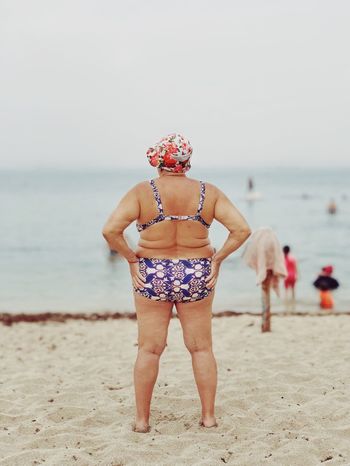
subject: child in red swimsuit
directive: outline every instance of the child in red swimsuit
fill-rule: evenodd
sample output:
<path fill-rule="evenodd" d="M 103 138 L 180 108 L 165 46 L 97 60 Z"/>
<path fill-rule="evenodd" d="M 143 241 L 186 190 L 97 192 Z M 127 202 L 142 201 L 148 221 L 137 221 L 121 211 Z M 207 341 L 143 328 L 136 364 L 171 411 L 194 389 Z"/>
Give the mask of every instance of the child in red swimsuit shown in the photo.
<path fill-rule="evenodd" d="M 295 258 L 295 257 L 290 254 L 290 247 L 287 245 L 283 247 L 286 268 L 287 270 L 287 276 L 285 279 L 284 283 L 286 291 L 286 298 L 288 295 L 288 290 L 290 287 L 292 295 L 292 299 L 295 300 L 295 285 L 298 277 L 297 274 L 297 262 Z"/>

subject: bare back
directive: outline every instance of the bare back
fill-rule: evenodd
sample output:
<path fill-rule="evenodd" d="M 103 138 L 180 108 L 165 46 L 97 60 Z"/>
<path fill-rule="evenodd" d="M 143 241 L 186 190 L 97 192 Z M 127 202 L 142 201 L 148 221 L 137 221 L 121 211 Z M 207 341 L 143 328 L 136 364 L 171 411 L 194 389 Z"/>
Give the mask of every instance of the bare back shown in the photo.
<path fill-rule="evenodd" d="M 139 257 L 170 258 L 195 258 L 212 257 L 214 250 L 209 241 L 208 229 L 197 220 L 175 220 L 173 221 L 161 221 L 140 232 L 140 238 L 136 252 Z M 200 185 L 199 181 L 182 176 L 165 176 L 156 179 L 155 183 L 161 199 L 164 215 L 189 216 L 194 215 L 197 211 L 200 198 Z M 144 224 L 157 217 L 158 213 L 157 204 L 151 186 L 149 182 L 143 182 L 136 187 L 138 200 L 140 206 L 138 223 Z M 201 215 L 207 224 L 211 224 L 214 218 L 215 205 L 217 197 L 216 188 L 206 182 L 205 187 L 205 198 Z"/>
<path fill-rule="evenodd" d="M 250 234 L 250 229 L 244 218 L 226 195 L 214 185 L 207 183 L 201 186 L 200 182 L 184 175 L 178 176 L 161 172 L 159 177 L 153 183 L 153 187 L 148 180 L 140 183 L 126 193 L 112 213 L 104 226 L 103 233 L 108 242 L 111 249 L 119 252 L 130 262 L 136 262 L 138 257 L 167 259 L 186 258 L 207 258 L 213 256 L 214 250 L 210 243 L 208 228 L 214 219 L 226 227 L 229 233 L 226 241 L 220 250 L 215 252 L 215 258 L 217 262 L 222 261 L 242 244 Z M 122 232 L 135 220 L 137 220 L 140 237 L 136 251 L 132 251 L 125 240 Z M 168 218 L 171 216 L 189 216 L 194 218 L 185 220 Z M 160 213 L 159 204 L 161 204 L 162 215 Z M 155 191 L 159 194 L 157 201 Z"/>

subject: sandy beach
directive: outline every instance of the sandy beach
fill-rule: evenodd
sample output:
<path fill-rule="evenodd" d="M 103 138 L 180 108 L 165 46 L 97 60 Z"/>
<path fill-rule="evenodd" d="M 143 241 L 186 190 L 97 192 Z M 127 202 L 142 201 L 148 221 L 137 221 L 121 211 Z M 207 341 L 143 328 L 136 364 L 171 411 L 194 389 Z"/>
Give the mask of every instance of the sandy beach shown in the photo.
<path fill-rule="evenodd" d="M 123 319 L 101 322 L 71 321 L 64 323 L 20 323 L 9 327 L 1 325 L 0 465 L 26 465 L 189 465 L 274 465 L 279 466 L 350 465 L 350 316 L 313 317 L 309 316 L 272 317 L 272 334 L 261 334 L 259 316 L 213 318 L 214 349 L 218 365 L 217 419 L 219 424 L 218 428 L 206 429 L 199 426 L 200 406 L 193 378 L 190 357 L 183 344 L 180 324 L 177 318 L 171 320 L 167 347 L 161 359 L 160 373 L 154 392 L 150 434 L 138 434 L 131 431 L 134 409 L 132 370 L 137 350 L 137 328 L 135 320 Z"/>

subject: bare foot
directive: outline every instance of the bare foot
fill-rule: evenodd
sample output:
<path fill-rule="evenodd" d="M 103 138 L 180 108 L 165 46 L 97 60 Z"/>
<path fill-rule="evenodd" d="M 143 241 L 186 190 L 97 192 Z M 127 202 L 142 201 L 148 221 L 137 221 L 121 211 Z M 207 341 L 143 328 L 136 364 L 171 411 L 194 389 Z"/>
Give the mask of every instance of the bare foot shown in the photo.
<path fill-rule="evenodd" d="M 136 423 L 134 422 L 132 426 L 132 431 L 138 433 L 146 433 L 150 432 L 151 428 L 151 426 L 142 422 L 138 423 Z"/>
<path fill-rule="evenodd" d="M 199 424 L 200 426 L 208 428 L 213 427 L 218 427 L 218 425 L 216 421 L 215 417 L 205 417 L 207 418 L 202 418 L 199 422 Z"/>

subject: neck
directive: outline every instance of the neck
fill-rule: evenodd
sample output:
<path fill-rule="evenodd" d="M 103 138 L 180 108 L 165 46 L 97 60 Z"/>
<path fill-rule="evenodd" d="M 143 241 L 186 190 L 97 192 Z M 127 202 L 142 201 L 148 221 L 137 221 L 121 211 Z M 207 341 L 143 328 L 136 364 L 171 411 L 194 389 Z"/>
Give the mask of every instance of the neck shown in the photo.
<path fill-rule="evenodd" d="M 160 178 L 161 177 L 169 176 L 173 177 L 174 176 L 180 177 L 179 176 L 185 177 L 187 175 L 184 173 L 179 173 L 171 172 L 163 170 L 162 169 L 159 173 Z"/>

